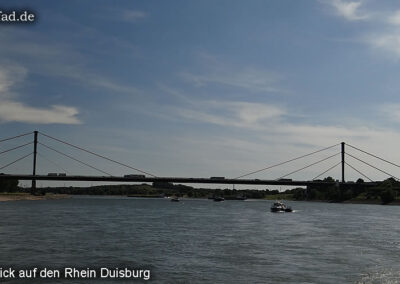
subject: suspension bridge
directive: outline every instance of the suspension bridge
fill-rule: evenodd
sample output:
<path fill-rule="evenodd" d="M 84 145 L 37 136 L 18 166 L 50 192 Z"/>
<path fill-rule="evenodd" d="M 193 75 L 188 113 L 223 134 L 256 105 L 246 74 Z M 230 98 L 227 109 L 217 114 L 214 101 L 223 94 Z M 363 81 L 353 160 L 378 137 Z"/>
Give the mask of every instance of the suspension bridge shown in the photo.
<path fill-rule="evenodd" d="M 400 165 L 397 164 L 360 148 L 343 142 L 274 164 L 265 167 L 260 169 L 248 172 L 239 176 L 230 178 L 218 176 L 206 178 L 196 177 L 162 177 L 120 161 L 111 158 L 66 141 L 38 131 L 34 131 L 11 137 L 0 139 L 0 145 L 5 142 L 16 141 L 24 137 L 33 137 L 30 141 L 0 151 L 0 157 L 8 153 L 26 148 L 33 145 L 33 151 L 3 165 L 0 164 L 0 171 L 10 167 L 10 166 L 32 157 L 32 173 L 23 174 L 9 173 L 0 173 L 0 180 L 23 180 L 32 181 L 32 191 L 36 191 L 36 182 L 40 180 L 49 181 L 87 181 L 110 182 L 160 182 L 208 184 L 233 184 L 299 186 L 320 185 L 331 186 L 333 183 L 339 186 L 354 185 L 354 182 L 347 182 L 345 179 L 345 171 L 346 167 L 350 168 L 367 181 L 362 184 L 365 186 L 372 186 L 381 181 L 374 180 L 369 177 L 347 161 L 349 158 L 377 171 L 386 176 L 399 180 L 396 176 L 381 168 L 356 156 L 355 153 L 351 154 L 346 152 L 346 147 L 351 148 L 355 152 L 366 155 L 395 168 L 400 168 Z M 73 175 L 64 173 L 62 174 L 37 174 L 37 163 L 38 157 L 51 163 L 57 167 L 63 169 L 59 164 L 46 157 L 42 150 L 48 151 L 69 159 L 99 173 L 99 175 Z M 48 141 L 74 149 L 108 162 L 133 171 L 138 174 L 122 175 L 120 176 L 111 174 L 95 165 L 86 162 L 75 156 L 68 154 L 61 150 L 47 144 Z M 276 168 L 282 168 L 291 163 L 300 160 L 334 149 L 340 150 L 335 153 L 291 171 L 274 179 L 251 179 L 250 176 Z M 288 178 L 294 174 L 298 173 L 326 161 L 332 160 L 336 157 L 340 157 L 339 161 L 330 166 L 318 175 L 311 179 L 307 180 L 295 180 Z M 318 179 L 337 167 L 341 167 L 341 177 L 335 181 Z M 38 151 L 39 146 L 41 151 Z"/>

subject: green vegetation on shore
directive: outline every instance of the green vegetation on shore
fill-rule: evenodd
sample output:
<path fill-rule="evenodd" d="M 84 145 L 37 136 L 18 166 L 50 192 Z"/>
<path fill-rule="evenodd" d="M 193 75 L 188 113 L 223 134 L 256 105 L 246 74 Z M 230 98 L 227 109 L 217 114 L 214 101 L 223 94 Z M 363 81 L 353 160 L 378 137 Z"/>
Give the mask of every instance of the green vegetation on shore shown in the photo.
<path fill-rule="evenodd" d="M 239 190 L 233 189 L 223 189 L 195 188 L 190 186 L 165 182 L 156 182 L 151 185 L 147 184 L 131 184 L 105 185 L 86 187 L 50 187 L 37 189 L 41 193 L 65 194 L 70 195 L 123 195 L 143 197 L 173 196 L 195 198 L 206 198 L 216 196 L 222 196 L 228 199 L 234 199 L 238 197 L 243 197 L 251 199 L 288 200 L 313 200 L 333 202 L 343 202 L 376 203 L 389 204 L 400 199 L 400 182 L 392 178 L 387 179 L 375 186 L 366 185 L 361 178 L 354 183 L 350 183 L 343 185 L 334 182 L 330 176 L 322 181 L 332 182 L 331 186 L 321 185 L 313 185 L 306 188 L 296 188 L 283 191 L 264 189 L 266 190 L 244 189 Z M 25 192 L 29 191 L 18 187 L 18 180 L 0 180 L 0 192 Z"/>
<path fill-rule="evenodd" d="M 248 189 L 244 190 L 226 189 L 194 188 L 194 187 L 178 184 L 174 184 L 166 182 L 156 182 L 151 185 L 147 184 L 134 185 L 130 184 L 108 185 L 104 185 L 88 187 L 66 187 L 46 188 L 42 189 L 46 192 L 82 195 L 124 195 L 144 197 L 167 196 L 173 196 L 195 198 L 206 198 L 214 196 L 223 196 L 226 198 L 233 197 L 239 197 L 237 196 L 257 199 L 261 199 L 272 194 L 279 194 L 279 190 L 262 190 Z"/>
<path fill-rule="evenodd" d="M 20 187 L 18 187 L 18 180 L 0 180 L 0 192 L 9 192 L 7 193 L 17 192 L 21 191 Z"/>
<path fill-rule="evenodd" d="M 223 189 L 195 188 L 185 185 L 162 182 L 157 182 L 150 185 L 146 184 L 136 185 L 120 184 L 122 185 L 107 185 L 79 188 L 72 187 L 62 188 L 49 188 L 44 190 L 48 192 L 69 194 L 102 195 L 125 195 L 145 197 L 164 196 L 174 196 L 194 198 L 206 198 L 214 196 L 222 196 L 226 198 L 245 197 L 250 199 L 289 200 L 315 200 L 333 202 L 356 201 L 354 202 L 378 203 L 387 204 L 395 201 L 400 194 L 400 183 L 393 178 L 389 178 L 376 186 L 367 186 L 361 178 L 357 182 L 339 186 L 336 182 L 331 186 L 318 186 L 314 185 L 306 188 L 299 188 L 289 189 L 283 192 L 267 189 L 263 190 L 247 189 L 238 190 L 234 189 Z M 322 181 L 334 182 L 333 178 L 329 177 Z"/>
<path fill-rule="evenodd" d="M 380 200 L 382 204 L 387 204 L 396 201 L 397 197 L 400 197 L 400 182 L 395 180 L 394 178 L 389 178 L 375 186 L 367 186 L 362 179 L 358 179 L 357 182 L 343 185 L 338 184 L 338 183 L 331 186 L 319 186 L 315 185 L 304 188 L 298 188 L 291 190 L 294 200 L 317 200 L 333 202 L 340 202 L 352 200 L 357 201 L 375 201 Z M 334 182 L 333 178 L 329 177 L 322 180 L 325 181 Z"/>

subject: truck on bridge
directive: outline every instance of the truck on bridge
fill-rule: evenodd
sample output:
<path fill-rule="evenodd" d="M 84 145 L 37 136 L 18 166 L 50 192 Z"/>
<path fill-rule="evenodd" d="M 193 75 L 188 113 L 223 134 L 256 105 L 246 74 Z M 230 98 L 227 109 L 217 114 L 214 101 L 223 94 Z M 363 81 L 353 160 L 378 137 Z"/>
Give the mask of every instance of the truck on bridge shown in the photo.
<path fill-rule="evenodd" d="M 226 178 L 224 177 L 210 177 L 211 180 L 223 180 Z"/>
<path fill-rule="evenodd" d="M 124 178 L 143 178 L 147 177 L 145 175 L 135 174 L 127 174 L 129 175 L 124 175 Z"/>

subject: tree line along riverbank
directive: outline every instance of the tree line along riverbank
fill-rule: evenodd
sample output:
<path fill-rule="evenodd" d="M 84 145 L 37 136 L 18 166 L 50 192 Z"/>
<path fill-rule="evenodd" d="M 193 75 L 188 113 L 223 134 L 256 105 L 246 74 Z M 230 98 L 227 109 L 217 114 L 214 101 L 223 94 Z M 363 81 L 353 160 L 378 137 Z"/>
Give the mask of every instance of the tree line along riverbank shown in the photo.
<path fill-rule="evenodd" d="M 195 188 L 190 186 L 165 182 L 156 182 L 151 184 L 130 184 L 104 185 L 85 187 L 54 187 L 38 188 L 34 195 L 39 196 L 53 194 L 64 195 L 123 195 L 143 197 L 175 196 L 179 197 L 198 198 L 205 198 L 217 196 L 234 199 L 238 197 L 252 199 L 268 199 L 272 200 L 279 199 L 284 200 L 341 202 L 364 203 L 378 203 L 387 204 L 400 202 L 400 182 L 393 178 L 389 178 L 381 182 L 376 186 L 365 186 L 364 181 L 360 179 L 353 183 L 347 184 L 345 187 L 334 184 L 330 186 L 319 186 L 315 185 L 290 189 L 283 191 L 266 189 L 262 190 L 252 189 L 227 189 Z M 4 180 L 0 182 L 0 190 L 1 196 L 18 196 L 27 195 L 31 189 L 25 189 L 18 186 L 18 180 Z M 323 181 L 335 182 L 331 177 L 327 177 Z"/>

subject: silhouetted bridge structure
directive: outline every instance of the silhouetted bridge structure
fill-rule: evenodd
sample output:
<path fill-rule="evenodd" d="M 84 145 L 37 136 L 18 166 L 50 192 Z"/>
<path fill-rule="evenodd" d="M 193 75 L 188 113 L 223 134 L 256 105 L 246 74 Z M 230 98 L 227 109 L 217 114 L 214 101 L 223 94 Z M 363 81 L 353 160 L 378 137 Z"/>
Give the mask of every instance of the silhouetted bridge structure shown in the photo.
<path fill-rule="evenodd" d="M 114 176 L 67 176 L 29 175 L 12 175 L 14 174 L 6 175 L 0 175 L 0 179 L 36 180 L 57 181 L 87 181 L 110 182 L 161 182 L 207 184 L 233 184 L 256 185 L 271 185 L 294 186 L 323 185 L 328 185 L 343 184 L 340 182 L 314 181 L 278 180 L 250 179 L 232 179 L 226 178 L 222 179 L 204 178 L 167 177 L 143 177 L 134 178 Z M 377 182 L 364 182 L 363 185 L 370 185 L 372 186 L 377 184 Z M 354 185 L 354 182 L 343 182 L 346 184 Z"/>
<path fill-rule="evenodd" d="M 32 180 L 32 191 L 36 190 L 36 181 L 85 181 L 108 182 L 164 182 L 198 184 L 231 184 L 264 185 L 299 186 L 319 185 L 317 186 L 337 186 L 354 185 L 355 182 L 345 182 L 345 166 L 347 166 L 369 181 L 363 183 L 364 186 L 375 186 L 380 181 L 374 181 L 349 163 L 345 158 L 346 156 L 352 159 L 370 167 L 394 179 L 399 180 L 399 178 L 376 166 L 363 160 L 356 156 L 345 151 L 345 145 L 356 151 L 379 160 L 400 169 L 400 165 L 394 163 L 354 146 L 342 142 L 319 150 L 250 172 L 234 178 L 216 177 L 207 178 L 185 177 L 161 177 L 119 161 L 110 158 L 103 155 L 46 134 L 38 131 L 35 131 L 7 138 L 0 139 L 0 143 L 7 141 L 15 140 L 25 136 L 33 135 L 33 140 L 5 150 L 0 150 L 0 155 L 27 147 L 29 145 L 33 145 L 33 152 L 26 154 L 7 164 L 0 167 L 0 171 L 14 164 L 33 155 L 32 174 L 0 173 L 0 180 L 14 179 L 19 180 Z M 41 175 L 36 173 L 38 156 L 58 167 L 62 168 L 56 163 L 44 156 L 41 151 L 38 153 L 38 145 L 44 150 L 52 151 L 100 173 L 102 175 L 94 176 L 67 174 L 55 174 Z M 104 160 L 134 171 L 140 174 L 134 174 L 122 176 L 114 175 L 103 170 L 78 158 L 64 152 L 38 140 L 39 133 L 44 138 L 64 145 L 91 155 Z M 340 151 L 329 155 L 315 162 L 308 164 L 275 179 L 252 179 L 244 178 L 251 175 L 262 172 L 329 150 L 335 149 L 336 147 L 340 147 Z M 338 156 L 342 158 L 337 162 L 312 179 L 308 180 L 296 180 L 288 179 L 287 177 L 323 162 Z M 339 166 L 341 167 L 341 181 L 325 180 L 317 179 Z"/>

